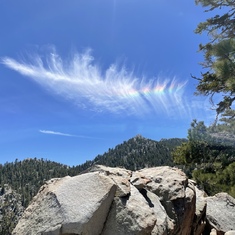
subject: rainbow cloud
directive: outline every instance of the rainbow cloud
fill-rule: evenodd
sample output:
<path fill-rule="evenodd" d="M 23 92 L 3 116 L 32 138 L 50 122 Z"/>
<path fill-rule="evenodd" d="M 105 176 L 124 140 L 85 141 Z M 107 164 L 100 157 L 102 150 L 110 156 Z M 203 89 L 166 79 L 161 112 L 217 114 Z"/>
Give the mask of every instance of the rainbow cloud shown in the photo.
<path fill-rule="evenodd" d="M 163 114 L 171 116 L 176 115 L 187 115 L 189 112 L 189 106 L 183 98 L 186 82 L 178 82 L 175 78 L 171 79 L 156 78 L 154 79 L 138 78 L 132 72 L 128 71 L 123 67 L 119 69 L 114 63 L 105 72 L 101 72 L 101 68 L 94 63 L 94 59 L 89 50 L 81 54 L 75 53 L 70 61 L 65 61 L 57 54 L 55 48 L 46 55 L 42 56 L 35 54 L 27 61 L 18 61 L 8 57 L 2 58 L 2 63 L 11 69 L 16 71 L 21 74 L 28 77 L 47 89 L 53 94 L 62 96 L 76 103 L 81 107 L 101 112 L 107 111 L 116 114 L 141 116 L 145 116 L 151 114 Z"/>

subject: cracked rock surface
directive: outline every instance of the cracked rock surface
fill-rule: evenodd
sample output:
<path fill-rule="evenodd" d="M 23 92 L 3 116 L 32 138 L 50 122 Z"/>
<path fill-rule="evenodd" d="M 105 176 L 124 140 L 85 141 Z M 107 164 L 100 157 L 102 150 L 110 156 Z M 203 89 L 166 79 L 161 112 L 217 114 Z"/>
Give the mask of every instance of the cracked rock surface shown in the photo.
<path fill-rule="evenodd" d="M 216 196 L 206 198 L 207 204 L 207 209 L 206 216 L 209 223 L 212 227 L 216 229 L 218 235 L 219 234 L 223 234 L 228 231 L 233 230 L 235 230 L 235 203 L 235 199 L 226 193 L 219 193 L 215 195 Z M 233 232 L 235 235 L 235 231 Z"/>
<path fill-rule="evenodd" d="M 52 179 L 42 186 L 21 218 L 13 232 L 13 235 L 103 235 L 181 235 L 202 234 L 209 235 L 212 229 L 218 230 L 219 226 L 211 223 L 205 226 L 206 216 L 206 203 L 211 203 L 211 199 L 206 200 L 203 194 L 192 181 L 190 181 L 182 171 L 176 168 L 168 167 L 160 167 L 148 168 L 133 172 L 122 168 L 114 168 L 98 165 L 96 165 L 83 174 L 73 177 L 68 176 L 60 179 Z M 226 230 L 234 230 L 233 224 Z M 208 232 L 203 231 L 206 226 Z"/>

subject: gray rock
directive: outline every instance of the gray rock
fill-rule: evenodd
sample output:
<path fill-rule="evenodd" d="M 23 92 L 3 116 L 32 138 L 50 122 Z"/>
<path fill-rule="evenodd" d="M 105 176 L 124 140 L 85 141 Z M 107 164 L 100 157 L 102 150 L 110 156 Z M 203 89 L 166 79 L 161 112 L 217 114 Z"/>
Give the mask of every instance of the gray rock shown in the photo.
<path fill-rule="evenodd" d="M 217 231 L 214 229 L 212 229 L 210 233 L 210 235 L 217 235 Z"/>
<path fill-rule="evenodd" d="M 224 234 L 227 235 L 235 235 L 235 230 L 231 230 L 229 231 L 228 231 Z"/>
<path fill-rule="evenodd" d="M 195 188 L 193 184 L 191 183 L 189 183 L 185 190 L 185 197 L 183 200 L 183 204 L 180 209 L 179 208 L 180 213 L 176 211 L 177 213 L 178 221 L 177 221 L 179 225 L 178 225 L 180 229 L 178 234 L 186 235 L 190 235 L 191 234 L 192 226 L 194 219 L 195 212 L 196 208 L 196 197 Z"/>
<path fill-rule="evenodd" d="M 142 170 L 138 171 L 152 182 L 147 183 L 147 188 L 152 192 L 159 196 L 159 197 L 161 201 L 170 200 L 174 200 L 185 197 L 185 189 L 188 183 L 188 179 L 186 175 L 180 170 L 177 168 L 173 168 L 166 166 L 161 167 L 147 168 L 146 168 Z"/>
<path fill-rule="evenodd" d="M 138 171 L 142 174 L 147 178 L 151 180 L 147 185 L 147 189 L 152 192 L 156 194 L 159 198 L 166 211 L 168 216 L 174 221 L 175 225 L 175 230 L 179 233 L 186 234 L 190 234 L 191 228 L 191 223 L 193 219 L 195 211 L 195 194 L 194 187 L 191 183 L 191 188 L 188 187 L 188 179 L 186 175 L 180 170 L 176 168 L 175 169 L 167 166 L 163 167 L 148 168 Z"/>
<path fill-rule="evenodd" d="M 25 212 L 13 232 L 14 235 L 37 235 L 42 234 L 46 235 L 81 234 L 87 235 L 94 234 L 100 234 L 107 216 L 116 191 L 116 186 L 110 178 L 109 178 L 96 172 L 94 173 L 89 173 L 73 177 L 68 176 L 61 179 L 56 179 L 52 180 L 46 185 L 42 186 L 39 192 Z"/>
<path fill-rule="evenodd" d="M 203 221 L 206 213 L 207 202 L 206 201 L 206 196 L 202 190 L 200 190 L 196 187 L 195 186 L 196 196 L 196 209 L 195 213 L 198 221 L 203 219 Z"/>
<path fill-rule="evenodd" d="M 136 172 L 132 172 L 122 168 L 114 168 L 102 166 L 93 166 L 87 173 L 74 177 L 65 177 L 61 179 L 53 179 L 42 186 L 39 192 L 25 212 L 13 232 L 13 235 L 66 235 L 71 234 L 96 235 L 192 235 L 209 234 L 211 229 L 214 228 L 217 235 L 221 235 L 230 230 L 234 230 L 235 216 L 235 199 L 224 193 L 218 194 L 213 197 L 205 197 L 204 193 L 195 187 L 195 182 L 189 180 L 183 172 L 177 168 L 165 167 L 157 167 L 145 169 Z M 211 225 L 205 224 L 206 220 Z"/>
<path fill-rule="evenodd" d="M 138 189 L 142 189 L 146 187 L 148 183 L 149 183 L 152 181 L 140 172 L 138 171 L 135 172 L 133 172 L 132 175 L 131 180 L 131 184 L 135 186 Z"/>
<path fill-rule="evenodd" d="M 130 181 L 132 173 L 130 170 L 127 170 L 123 168 L 113 168 L 105 166 L 100 165 L 96 165 L 89 169 L 89 172 L 99 172 L 107 176 L 112 179 L 117 186 L 116 195 L 114 196 L 118 196 L 121 197 L 126 196 L 130 194 Z"/>
<path fill-rule="evenodd" d="M 140 175 L 141 174 L 150 181 L 146 184 L 146 188 L 151 192 L 157 195 L 167 214 L 169 225 L 167 229 L 169 235 L 172 230 L 172 234 L 179 234 L 186 235 L 191 234 L 193 220 L 194 220 L 196 196 L 194 186 L 191 182 L 189 185 L 187 176 L 180 170 L 176 168 L 166 167 L 161 167 L 147 168 L 139 171 Z"/>
<path fill-rule="evenodd" d="M 235 230 L 235 199 L 226 193 L 219 193 L 215 195 L 216 196 L 206 198 L 207 204 L 207 212 L 206 217 L 208 221 L 212 228 L 215 228 L 217 232 L 223 234 L 228 231 L 231 230 Z"/>
<path fill-rule="evenodd" d="M 120 198 L 116 197 L 114 200 L 108 217 L 103 231 L 101 235 L 140 235 L 144 235 L 151 234 L 151 232 L 156 223 L 156 217 L 153 210 L 149 205 L 145 199 L 134 186 L 131 185 L 131 193 L 129 197 Z"/>
<path fill-rule="evenodd" d="M 151 233 L 153 235 L 168 235 L 173 234 L 174 228 L 175 230 L 175 225 L 173 220 L 169 218 L 164 207 L 162 205 L 157 195 L 151 192 L 147 191 L 143 189 L 142 192 L 142 194 L 146 196 L 148 203 L 149 201 L 150 208 L 151 206 L 153 210 L 157 219 L 156 225 L 154 227 Z"/>
<path fill-rule="evenodd" d="M 206 199 L 205 197 L 207 196 L 205 192 L 197 188 L 196 183 L 195 181 L 190 180 L 188 181 L 195 185 L 196 199 L 196 207 L 194 219 L 193 224 L 192 233 L 195 235 L 201 235 L 203 232 L 205 228 L 206 224 L 206 210 L 207 206 Z"/>

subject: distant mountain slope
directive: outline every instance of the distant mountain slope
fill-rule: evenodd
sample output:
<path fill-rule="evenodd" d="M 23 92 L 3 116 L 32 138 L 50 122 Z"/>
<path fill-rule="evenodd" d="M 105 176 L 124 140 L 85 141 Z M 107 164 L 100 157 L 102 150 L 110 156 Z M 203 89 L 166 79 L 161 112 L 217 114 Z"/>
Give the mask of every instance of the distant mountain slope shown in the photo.
<path fill-rule="evenodd" d="M 24 206 L 28 205 L 28 204 L 31 199 L 37 192 L 40 186 L 44 184 L 48 180 L 52 178 L 61 177 L 65 176 L 69 174 L 69 167 L 65 165 L 51 161 L 43 159 L 29 158 L 22 161 L 15 160 L 15 162 L 8 163 L 8 162 L 3 165 L 0 165 L 0 187 L 4 189 L 4 184 L 8 185 L 14 190 L 15 190 L 22 195 L 22 205 Z"/>
<path fill-rule="evenodd" d="M 0 234 L 5 235 L 11 234 L 11 232 L 16 225 L 23 212 L 25 208 L 22 206 L 21 201 L 21 195 L 17 193 L 13 190 L 7 185 L 5 183 L 4 187 L 0 187 Z"/>
<path fill-rule="evenodd" d="M 145 167 L 160 166 L 165 165 L 172 166 L 173 164 L 171 153 L 173 149 L 177 146 L 181 145 L 186 139 L 175 138 L 169 139 L 163 139 L 159 141 L 156 141 L 142 137 L 140 134 L 135 137 L 123 142 L 124 143 L 118 145 L 114 148 L 109 150 L 102 155 L 98 155 L 95 159 L 91 161 L 87 161 L 87 162 L 76 167 L 77 171 L 82 171 L 86 169 L 94 164 L 107 165 L 105 166 L 115 167 L 117 166 L 127 168 L 125 169 L 135 170 L 140 169 Z"/>
<path fill-rule="evenodd" d="M 16 160 L 15 162 L 7 163 L 3 165 L 0 164 L 0 235 L 10 235 L 20 216 L 19 215 L 28 205 L 31 200 L 37 193 L 40 187 L 48 180 L 52 178 L 61 177 L 65 176 L 69 174 L 69 167 L 55 162 L 49 161 L 42 159 L 28 159 L 21 161 Z"/>
<path fill-rule="evenodd" d="M 164 139 L 160 141 L 156 141 L 142 137 L 141 135 L 138 135 L 118 145 L 114 148 L 109 150 L 102 155 L 99 155 L 91 161 L 87 161 L 83 164 L 74 167 L 70 167 L 59 163 L 42 159 L 31 158 L 21 161 L 15 160 L 15 162 L 7 163 L 3 165 L 0 164 L 0 188 L 7 184 L 22 195 L 22 202 L 23 206 L 27 206 L 32 197 L 36 194 L 40 186 L 44 184 L 45 181 L 51 178 L 62 177 L 68 175 L 73 176 L 78 174 L 95 164 L 99 164 L 113 167 L 118 166 L 133 170 L 139 169 L 147 167 L 167 165 L 171 166 L 173 164 L 171 154 L 172 150 L 186 140 L 177 138 L 169 139 Z"/>
<path fill-rule="evenodd" d="M 166 165 L 173 165 L 171 154 L 172 150 L 186 140 L 177 138 L 171 139 L 165 139 L 160 141 L 156 141 L 144 138 L 138 134 L 137 136 L 126 141 L 112 149 L 102 155 L 98 155 L 94 160 L 85 162 L 85 163 L 74 167 L 70 167 L 59 163 L 42 159 L 26 159 L 22 161 L 15 160 L 15 162 L 7 163 L 3 165 L 0 164 L 0 195 L 4 195 L 6 188 L 12 188 L 15 194 L 17 194 L 21 204 L 23 208 L 26 208 L 31 200 L 37 193 L 40 187 L 48 180 L 52 178 L 63 177 L 67 175 L 73 176 L 81 173 L 90 167 L 95 164 L 100 164 L 113 167 L 118 166 L 124 167 L 128 169 L 134 170 L 147 167 Z M 3 221 L 13 221 L 12 225 L 16 223 L 18 218 L 16 215 L 19 210 L 15 210 L 11 213 L 9 213 L 9 208 L 8 204 L 12 204 L 11 201 L 7 202 L 7 201 L 0 200 L 0 235 L 8 235 L 14 227 L 9 227 L 9 223 Z"/>

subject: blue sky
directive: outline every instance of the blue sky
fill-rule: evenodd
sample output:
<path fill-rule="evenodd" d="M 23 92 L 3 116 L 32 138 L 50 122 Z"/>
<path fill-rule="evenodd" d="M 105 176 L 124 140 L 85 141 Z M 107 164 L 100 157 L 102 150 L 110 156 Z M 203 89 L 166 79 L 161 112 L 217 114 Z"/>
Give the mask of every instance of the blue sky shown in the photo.
<path fill-rule="evenodd" d="M 163 138 L 186 137 L 192 119 L 204 120 L 208 124 L 212 122 L 215 115 L 207 98 L 193 96 L 197 82 L 189 75 L 200 75 L 201 69 L 199 64 L 203 56 L 197 52 L 199 43 L 207 40 L 206 36 L 193 34 L 197 24 L 208 17 L 200 6 L 196 6 L 193 0 L 176 1 L 172 0 L 138 0 L 88 0 L 84 1 L 76 0 L 63 1 L 59 0 L 23 1 L 1 1 L 0 14 L 0 119 L 0 163 L 37 157 L 55 161 L 70 165 L 77 165 L 89 160 L 137 134 L 156 140 Z"/>

